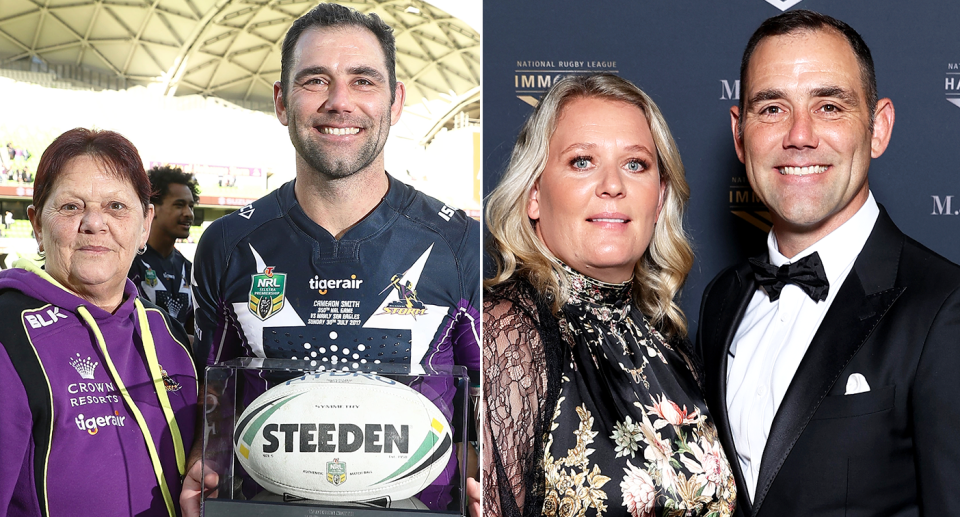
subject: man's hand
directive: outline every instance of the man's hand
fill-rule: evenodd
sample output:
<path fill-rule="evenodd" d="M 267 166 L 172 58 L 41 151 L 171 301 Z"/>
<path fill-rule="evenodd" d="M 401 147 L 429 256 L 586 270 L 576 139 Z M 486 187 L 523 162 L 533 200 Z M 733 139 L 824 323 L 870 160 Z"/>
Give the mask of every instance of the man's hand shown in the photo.
<path fill-rule="evenodd" d="M 481 517 L 482 513 L 481 504 L 481 488 L 479 482 L 470 476 L 466 481 L 466 491 L 468 498 L 468 512 L 471 517 Z"/>
<path fill-rule="evenodd" d="M 219 478 L 218 473 L 208 467 L 205 477 L 203 474 L 203 462 L 199 460 L 194 462 L 187 472 L 184 479 L 180 497 L 180 504 L 183 517 L 200 517 L 201 503 L 204 496 L 209 497 L 217 497 L 217 489 Z M 479 486 L 477 492 L 479 495 Z"/>

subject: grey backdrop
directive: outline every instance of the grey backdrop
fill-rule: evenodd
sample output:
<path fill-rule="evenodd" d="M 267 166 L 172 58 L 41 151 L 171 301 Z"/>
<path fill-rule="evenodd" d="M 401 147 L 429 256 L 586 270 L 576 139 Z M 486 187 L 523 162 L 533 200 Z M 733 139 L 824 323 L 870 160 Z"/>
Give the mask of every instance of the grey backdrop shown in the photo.
<path fill-rule="evenodd" d="M 686 220 L 697 258 L 680 300 L 695 334 L 701 293 L 716 272 L 742 258 L 765 251 L 765 231 L 769 224 L 763 207 L 752 201 L 742 165 L 735 155 L 729 127 L 729 106 L 736 104 L 740 56 L 750 35 L 763 20 L 780 13 L 782 7 L 811 9 L 842 19 L 859 31 L 871 49 L 875 62 L 880 96 L 892 98 L 897 113 L 892 139 L 884 155 L 871 163 L 870 184 L 875 196 L 904 232 L 955 262 L 960 262 L 960 43 L 960 3 L 925 0 L 910 2 L 887 0 L 831 1 L 827 0 L 623 1 L 528 0 L 523 2 L 484 0 L 484 194 L 496 187 L 520 127 L 532 109 L 529 99 L 538 98 L 558 76 L 587 71 L 613 71 L 637 84 L 657 102 L 668 122 L 681 151 L 692 194 Z"/>

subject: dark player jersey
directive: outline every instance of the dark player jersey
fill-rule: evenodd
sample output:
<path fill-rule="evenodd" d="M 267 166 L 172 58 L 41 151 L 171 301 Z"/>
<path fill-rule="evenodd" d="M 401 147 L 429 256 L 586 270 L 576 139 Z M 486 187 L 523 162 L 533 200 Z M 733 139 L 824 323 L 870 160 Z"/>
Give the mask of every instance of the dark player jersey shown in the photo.
<path fill-rule="evenodd" d="M 196 358 L 199 367 L 242 356 L 299 359 L 330 367 L 386 362 L 416 365 L 464 365 L 475 375 L 479 371 L 480 235 L 478 222 L 390 176 L 389 191 L 377 208 L 338 240 L 307 217 L 295 198 L 293 180 L 258 201 L 212 223 L 201 239 L 195 257 L 193 286 L 196 300 Z"/>
<path fill-rule="evenodd" d="M 188 333 L 193 333 L 193 328 L 186 328 L 194 309 L 189 281 L 191 277 L 191 263 L 175 248 L 169 258 L 164 258 L 148 244 L 144 254 L 136 256 L 127 277 L 133 281 L 141 295 L 165 311 L 184 326 Z"/>

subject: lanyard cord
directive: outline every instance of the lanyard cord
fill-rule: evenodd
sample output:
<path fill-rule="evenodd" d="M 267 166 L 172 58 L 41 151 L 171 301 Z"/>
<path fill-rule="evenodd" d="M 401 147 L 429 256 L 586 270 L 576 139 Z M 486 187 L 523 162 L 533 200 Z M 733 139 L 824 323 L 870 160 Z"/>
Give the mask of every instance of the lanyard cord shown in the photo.
<path fill-rule="evenodd" d="M 162 376 L 155 345 L 150 330 L 146 312 L 141 302 L 138 298 L 134 300 L 140 325 L 144 349 L 150 373 L 158 398 L 171 433 L 174 444 L 175 456 L 179 474 L 182 478 L 185 472 L 185 456 L 182 438 L 176 421 Z"/>
<path fill-rule="evenodd" d="M 77 311 L 92 329 L 103 354 L 105 363 L 119 390 L 142 432 L 153 467 L 154 472 L 159 484 L 169 515 L 175 517 L 176 512 L 170 491 L 163 474 L 163 469 L 150 431 L 141 412 L 133 401 L 108 352 L 105 341 L 99 328 L 86 306 L 79 306 Z M 146 319 L 145 311 L 137 299 L 136 303 L 141 325 L 141 332 L 144 337 L 144 348 L 155 390 L 159 380 L 161 386 L 158 396 L 162 406 L 165 400 L 164 412 L 174 438 L 174 444 L 177 451 L 178 470 L 183 473 L 182 445 L 179 441 L 179 429 L 175 420 L 169 418 L 173 415 L 168 414 L 169 406 L 169 400 L 162 385 L 162 379 L 158 379 L 159 375 L 159 366 L 154 373 L 153 365 L 158 364 L 155 347 L 152 338 L 149 338 L 149 350 L 147 343 L 150 334 L 148 326 L 144 326 Z"/>

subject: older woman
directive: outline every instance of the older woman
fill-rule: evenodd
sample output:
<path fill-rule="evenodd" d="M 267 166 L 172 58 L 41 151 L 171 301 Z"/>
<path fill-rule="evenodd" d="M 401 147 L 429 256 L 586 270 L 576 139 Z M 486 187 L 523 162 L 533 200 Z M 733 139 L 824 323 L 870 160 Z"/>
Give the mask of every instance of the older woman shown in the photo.
<path fill-rule="evenodd" d="M 0 276 L 0 436 L 0 514 L 10 516 L 71 515 L 176 515 L 185 448 L 192 441 L 197 397 L 196 375 L 182 328 L 159 309 L 138 299 L 136 287 L 125 278 L 135 254 L 145 246 L 154 209 L 149 203 L 150 185 L 136 148 L 117 132 L 74 129 L 58 137 L 45 151 L 39 163 L 29 215 L 45 264 L 44 269 L 25 261 Z"/>
<path fill-rule="evenodd" d="M 660 111 L 648 96 L 627 81 L 612 75 L 568 77 L 555 83 L 523 127 L 504 176 L 488 201 L 486 219 L 498 268 L 484 299 L 484 515 L 667 515 L 728 516 L 734 511 L 735 483 L 700 391 L 698 371 L 688 346 L 684 316 L 673 300 L 694 260 L 682 226 L 682 210 L 689 194 L 679 153 Z"/>

